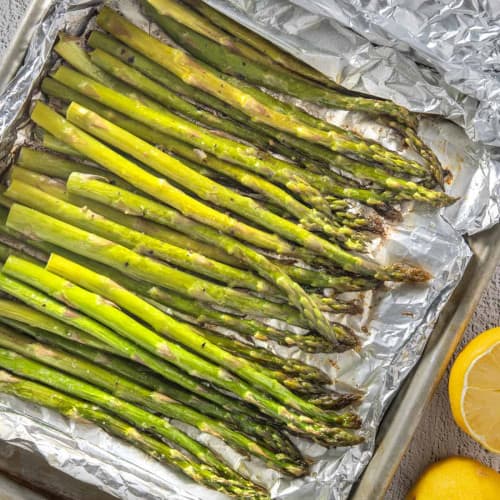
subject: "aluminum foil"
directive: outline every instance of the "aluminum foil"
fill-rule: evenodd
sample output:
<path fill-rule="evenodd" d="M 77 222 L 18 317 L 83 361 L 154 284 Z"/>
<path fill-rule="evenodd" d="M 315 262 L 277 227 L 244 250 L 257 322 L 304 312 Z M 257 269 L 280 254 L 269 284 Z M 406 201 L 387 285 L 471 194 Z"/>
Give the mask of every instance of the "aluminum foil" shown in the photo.
<path fill-rule="evenodd" d="M 460 201 L 439 213 L 427 207 L 407 207 L 403 223 L 389 229 L 389 237 L 372 250 L 380 262 L 402 261 L 424 265 L 434 276 L 427 285 L 393 285 L 383 293 L 365 294 L 366 312 L 362 318 L 341 318 L 363 336 L 363 350 L 339 355 L 310 355 L 272 345 L 273 350 L 314 363 L 334 377 L 338 388 L 356 388 L 366 393 L 359 408 L 366 443 L 352 448 L 329 449 L 297 439 L 300 449 L 315 462 L 310 476 L 292 481 L 229 449 L 221 441 L 178 423 L 184 430 L 215 448 L 235 466 L 271 488 L 273 497 L 287 499 L 344 499 L 371 457 L 376 431 L 385 409 L 420 356 L 439 314 L 462 276 L 472 253 L 462 237 L 488 228 L 499 220 L 500 159 L 494 96 L 497 74 L 487 68 L 495 69 L 495 45 L 499 29 L 492 20 L 500 12 L 484 2 L 449 2 L 447 6 L 421 1 L 385 2 L 381 0 L 346 2 L 334 0 L 294 0 L 208 0 L 213 5 L 307 61 L 347 87 L 390 98 L 414 110 L 437 115 L 422 119 L 419 132 L 454 176 L 446 190 L 460 197 Z M 0 394 L 0 439 L 43 455 L 49 464 L 118 497 L 129 499 L 215 499 L 223 497 L 196 484 L 88 423 L 70 421 L 49 410 Z M 51 64 L 49 52 L 58 31 L 63 28 L 77 34 L 83 30 L 97 1 L 64 0 L 49 9 L 33 38 L 23 66 L 0 100 L 0 150 L 7 165 L 13 144 L 24 141 L 27 104 L 43 73 Z M 386 146 L 404 152 L 398 136 L 359 113 L 308 108 L 327 119 L 382 141 Z M 133 0 L 112 2 L 136 23 L 158 34 L 158 30 L 139 15 Z M 481 9 L 481 16 L 471 15 Z"/>

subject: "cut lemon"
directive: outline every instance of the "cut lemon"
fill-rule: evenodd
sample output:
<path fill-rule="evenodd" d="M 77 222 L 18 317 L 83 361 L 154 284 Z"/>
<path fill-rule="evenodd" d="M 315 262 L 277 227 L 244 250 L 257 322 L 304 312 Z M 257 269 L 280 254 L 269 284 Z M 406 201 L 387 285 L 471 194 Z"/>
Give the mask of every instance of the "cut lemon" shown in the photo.
<path fill-rule="evenodd" d="M 406 500 L 498 500 L 500 496 L 500 474 L 479 462 L 465 457 L 450 457 L 433 464 L 425 470 L 418 481 L 407 495 Z"/>
<path fill-rule="evenodd" d="M 449 395 L 451 408 L 454 418 L 461 429 L 491 452 L 500 453 L 500 326 L 484 332 L 469 342 L 457 358 L 452 367 L 449 382 Z"/>

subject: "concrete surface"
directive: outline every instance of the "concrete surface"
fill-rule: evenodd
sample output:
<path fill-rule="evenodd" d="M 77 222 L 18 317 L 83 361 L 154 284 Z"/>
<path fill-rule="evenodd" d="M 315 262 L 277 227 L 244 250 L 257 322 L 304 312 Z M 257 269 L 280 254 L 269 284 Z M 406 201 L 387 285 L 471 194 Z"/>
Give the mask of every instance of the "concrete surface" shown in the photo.
<path fill-rule="evenodd" d="M 457 428 L 452 419 L 449 408 L 447 394 L 448 372 L 441 382 L 435 395 L 428 408 L 417 432 L 394 479 L 386 498 L 388 500 L 399 500 L 404 498 L 405 494 L 427 465 L 439 459 L 452 455 L 466 455 L 480 460 L 498 470 L 500 469 L 500 457 L 492 455 L 485 451 Z M 464 337 L 460 350 L 466 342 L 485 329 L 495 326 L 500 325 L 500 266 L 489 287 L 485 292 Z M 19 20 L 30 0 L 0 0 L 0 57 L 14 34 Z M 0 500 L 4 498 L 0 491 Z"/>

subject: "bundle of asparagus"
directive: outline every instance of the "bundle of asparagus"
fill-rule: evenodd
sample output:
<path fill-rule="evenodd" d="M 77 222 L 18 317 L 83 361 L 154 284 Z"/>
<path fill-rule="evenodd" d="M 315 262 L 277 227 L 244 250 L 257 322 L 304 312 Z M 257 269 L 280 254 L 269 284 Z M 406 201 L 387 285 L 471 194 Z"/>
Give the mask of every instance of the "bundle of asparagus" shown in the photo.
<path fill-rule="evenodd" d="M 0 337 L 0 391 L 50 407 L 67 416 L 86 418 L 208 487 L 239 498 L 267 498 L 267 492 L 238 467 L 176 427 L 176 420 L 222 439 L 225 444 L 288 476 L 298 477 L 308 473 L 308 464 L 289 435 L 312 440 L 324 446 L 352 446 L 361 442 L 360 419 L 348 406 L 360 399 L 358 391 L 336 393 L 328 376 L 317 367 L 275 353 L 273 343 L 311 353 L 329 353 L 361 348 L 358 336 L 337 316 L 362 312 L 359 300 L 338 295 L 374 290 L 385 281 L 426 281 L 431 277 L 424 269 L 401 263 L 383 266 L 366 256 L 371 240 L 383 234 L 386 221 L 400 218 L 399 204 L 408 199 L 440 208 L 454 200 L 433 186 L 445 177 L 438 160 L 417 135 L 417 116 L 390 102 L 353 94 L 198 0 L 143 0 L 145 11 L 182 49 L 164 44 L 105 6 L 96 18 L 101 31 L 91 31 L 87 44 L 62 34 L 54 50 L 64 62 L 40 85 L 50 104 L 35 102 L 31 115 L 43 144 L 21 149 L 0 196 Z M 287 96 L 338 108 L 366 112 L 402 133 L 403 140 L 420 154 L 421 162 L 410 160 L 372 141 L 326 122 L 291 103 Z M 267 91 L 280 92 L 280 100 Z"/>

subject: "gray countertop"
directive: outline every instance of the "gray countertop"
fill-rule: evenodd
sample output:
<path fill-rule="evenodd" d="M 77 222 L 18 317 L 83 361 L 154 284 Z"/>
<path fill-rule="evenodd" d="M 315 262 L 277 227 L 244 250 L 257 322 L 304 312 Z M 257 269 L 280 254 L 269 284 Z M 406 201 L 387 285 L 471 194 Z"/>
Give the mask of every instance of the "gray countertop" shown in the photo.
<path fill-rule="evenodd" d="M 395 477 L 386 498 L 388 500 L 399 500 L 404 498 L 405 494 L 427 465 L 439 459 L 452 455 L 464 455 L 478 459 L 496 469 L 500 470 L 500 457 L 487 452 L 460 431 L 453 421 L 450 413 L 447 395 L 448 370 L 440 384 L 436 393 L 428 407 L 420 425 Z M 464 338 L 457 352 L 461 350 L 466 342 L 485 329 L 500 325 L 500 268 L 499 266 L 490 285 L 483 295 L 480 303 L 465 334 Z M 0 63 L 2 54 L 13 36 L 29 0 L 0 0 Z M 9 483 L 9 490 L 3 490 L 3 483 L 0 483 L 0 500 L 28 498 L 22 493 L 15 494 L 13 485 Z"/>

